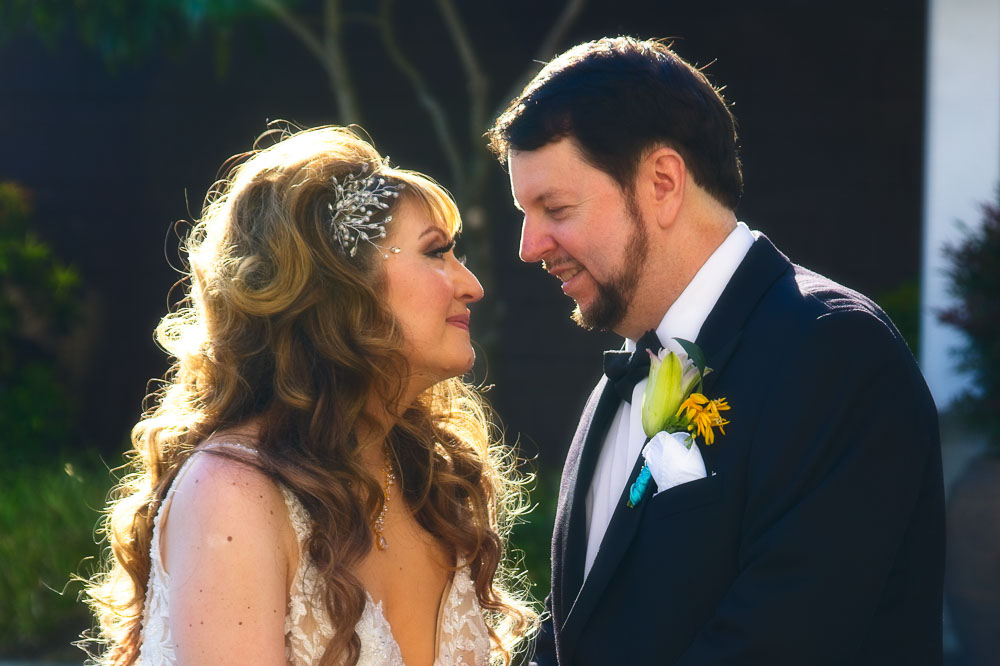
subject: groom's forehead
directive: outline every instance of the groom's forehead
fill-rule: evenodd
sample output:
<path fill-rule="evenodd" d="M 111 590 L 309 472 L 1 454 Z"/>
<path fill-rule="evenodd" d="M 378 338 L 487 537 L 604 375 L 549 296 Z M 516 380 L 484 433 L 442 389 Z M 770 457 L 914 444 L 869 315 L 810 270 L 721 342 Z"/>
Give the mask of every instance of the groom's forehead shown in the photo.
<path fill-rule="evenodd" d="M 579 150 L 570 139 L 551 143 L 529 151 L 511 151 L 508 160 L 508 167 L 512 189 L 534 200 L 542 196 L 549 196 L 568 193 L 577 185 L 580 170 L 590 167 L 583 159 Z M 527 203 L 522 199 L 521 204 Z"/>

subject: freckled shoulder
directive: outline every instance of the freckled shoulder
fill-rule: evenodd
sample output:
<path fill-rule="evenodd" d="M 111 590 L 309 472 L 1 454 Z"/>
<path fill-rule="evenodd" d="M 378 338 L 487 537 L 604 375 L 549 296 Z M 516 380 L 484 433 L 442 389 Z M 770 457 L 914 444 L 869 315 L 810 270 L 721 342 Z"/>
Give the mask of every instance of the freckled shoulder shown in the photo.
<path fill-rule="evenodd" d="M 191 547 L 191 537 L 196 537 L 198 551 L 211 552 L 239 540 L 243 546 L 272 544 L 278 547 L 284 567 L 290 567 L 297 558 L 297 541 L 290 522 L 282 491 L 276 483 L 253 465 L 207 451 L 196 453 L 178 479 L 169 499 L 168 513 L 161 517 L 161 548 L 164 552 L 164 568 L 169 572 L 174 554 L 181 548 Z M 274 547 L 265 550 L 275 554 Z"/>
<path fill-rule="evenodd" d="M 207 452 L 198 452 L 179 476 L 169 507 L 168 538 L 162 546 L 164 568 L 168 576 L 170 631 L 177 649 L 177 663 L 231 663 L 284 664 L 284 623 L 289 587 L 298 558 L 297 544 L 280 487 L 252 465 Z"/>

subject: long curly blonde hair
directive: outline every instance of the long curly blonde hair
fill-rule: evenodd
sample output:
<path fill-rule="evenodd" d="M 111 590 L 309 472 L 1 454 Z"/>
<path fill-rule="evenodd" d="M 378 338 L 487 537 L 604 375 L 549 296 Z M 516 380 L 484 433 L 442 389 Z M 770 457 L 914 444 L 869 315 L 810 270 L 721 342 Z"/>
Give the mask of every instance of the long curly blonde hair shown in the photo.
<path fill-rule="evenodd" d="M 336 631 L 322 664 L 356 663 L 361 643 L 354 630 L 365 605 L 364 591 L 353 569 L 372 548 L 371 524 L 385 500 L 380 483 L 360 462 L 358 431 L 372 424 L 365 408 L 372 396 L 392 406 L 402 393 L 407 370 L 400 328 L 386 304 L 380 252 L 368 243 L 359 243 L 357 257 L 345 257 L 328 227 L 333 180 L 364 169 L 404 185 L 399 198 L 420 204 L 455 234 L 462 223 L 451 196 L 426 176 L 390 167 L 369 143 L 348 128 L 325 127 L 296 132 L 283 131 L 271 146 L 238 156 L 228 175 L 208 195 L 203 213 L 184 243 L 189 265 L 186 295 L 159 324 L 155 336 L 174 361 L 152 403 L 133 430 L 129 471 L 113 492 L 103 527 L 109 546 L 105 568 L 89 582 L 88 596 L 99 622 L 100 664 L 132 664 L 138 658 L 154 517 L 178 471 L 197 445 L 216 431 L 253 420 L 259 425 L 257 466 L 293 492 L 309 512 L 313 530 L 304 548 L 327 583 L 323 600 Z M 512 519 L 523 507 L 512 452 L 504 446 L 477 391 L 457 377 L 433 385 L 408 407 L 386 438 L 403 494 L 421 526 L 469 564 L 477 597 L 486 614 L 495 661 L 509 662 L 512 652 L 536 624 L 521 578 L 506 568 L 505 545 Z"/>

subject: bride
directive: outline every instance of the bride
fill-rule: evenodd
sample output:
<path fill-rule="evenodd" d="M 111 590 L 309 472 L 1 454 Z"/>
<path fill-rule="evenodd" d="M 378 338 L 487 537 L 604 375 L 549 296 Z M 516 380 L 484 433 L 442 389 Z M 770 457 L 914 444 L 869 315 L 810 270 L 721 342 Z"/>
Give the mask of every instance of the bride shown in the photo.
<path fill-rule="evenodd" d="M 370 145 L 348 129 L 329 127 L 286 134 L 273 146 L 247 154 L 210 195 L 202 217 L 186 242 L 190 271 L 185 298 L 157 327 L 157 339 L 175 360 L 153 406 L 133 429 L 133 472 L 118 488 L 105 525 L 113 554 L 87 591 L 101 623 L 102 664 L 484 664 L 507 661 L 536 620 L 523 596 L 500 582 L 519 579 L 503 571 L 505 536 L 518 497 L 509 451 L 493 440 L 482 399 L 459 378 L 475 359 L 469 336 L 470 306 L 482 297 L 482 286 L 453 252 L 461 221 L 454 203 L 442 188 L 423 175 L 390 167 Z"/>

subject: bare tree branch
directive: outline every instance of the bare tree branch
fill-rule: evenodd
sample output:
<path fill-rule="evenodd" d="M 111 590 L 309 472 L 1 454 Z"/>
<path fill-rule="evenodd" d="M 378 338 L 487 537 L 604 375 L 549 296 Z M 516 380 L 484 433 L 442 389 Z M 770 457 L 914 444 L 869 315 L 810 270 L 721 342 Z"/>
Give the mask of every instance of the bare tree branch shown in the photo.
<path fill-rule="evenodd" d="M 537 51 L 531 63 L 546 63 L 554 56 L 573 24 L 579 16 L 586 4 L 586 0 L 567 0 L 565 6 Z M 510 101 L 517 97 L 534 76 L 536 72 L 534 65 L 530 65 L 521 76 L 515 82 L 508 92 L 501 100 L 500 105 L 494 113 L 494 117 L 500 115 L 506 108 Z"/>
<path fill-rule="evenodd" d="M 456 10 L 452 0 L 435 0 L 465 71 L 470 98 L 470 126 L 473 143 L 478 138 L 486 121 L 486 109 L 489 81 L 472 45 L 468 32 Z"/>
<path fill-rule="evenodd" d="M 273 14 L 289 31 L 293 33 L 310 52 L 326 66 L 326 54 L 318 36 L 314 34 L 304 22 L 292 13 L 278 0 L 255 0 L 259 5 Z"/>
<path fill-rule="evenodd" d="M 324 4 L 324 47 L 329 65 L 331 87 L 336 95 L 340 109 L 341 121 L 344 125 L 361 122 L 361 115 L 355 89 L 343 47 L 341 32 L 343 23 L 342 16 L 341 0 L 326 0 Z"/>
<path fill-rule="evenodd" d="M 319 62 L 327 73 L 330 87 L 337 102 L 341 124 L 357 123 L 360 119 L 356 95 L 341 47 L 340 34 L 340 0 L 326 0 L 324 8 L 324 24 L 327 31 L 322 39 L 312 31 L 304 21 L 293 13 L 279 0 L 256 0 L 257 4 L 264 8 L 277 18 Z"/>
<path fill-rule="evenodd" d="M 412 85 L 419 101 L 429 116 L 452 174 L 456 194 L 460 199 L 464 198 L 465 184 L 465 171 L 462 158 L 449 126 L 443 106 L 430 90 L 420 72 L 403 53 L 400 47 L 393 28 L 391 12 L 392 0 L 381 0 L 378 24 L 386 51 L 391 60 Z"/>
<path fill-rule="evenodd" d="M 548 61 L 555 54 L 555 50 L 559 48 L 566 35 L 586 5 L 586 0 L 568 0 L 560 15 L 536 53 L 535 60 L 540 61 Z"/>
<path fill-rule="evenodd" d="M 466 196 L 469 201 L 481 205 L 481 194 L 486 186 L 489 160 L 485 156 L 482 134 L 491 119 L 487 117 L 489 100 L 489 79 L 478 58 L 468 31 L 455 7 L 453 0 L 435 0 L 456 50 L 466 75 L 469 102 L 467 136 L 470 151 L 466 173 Z M 469 208 L 469 221 L 472 228 L 476 227 L 477 212 Z"/>

